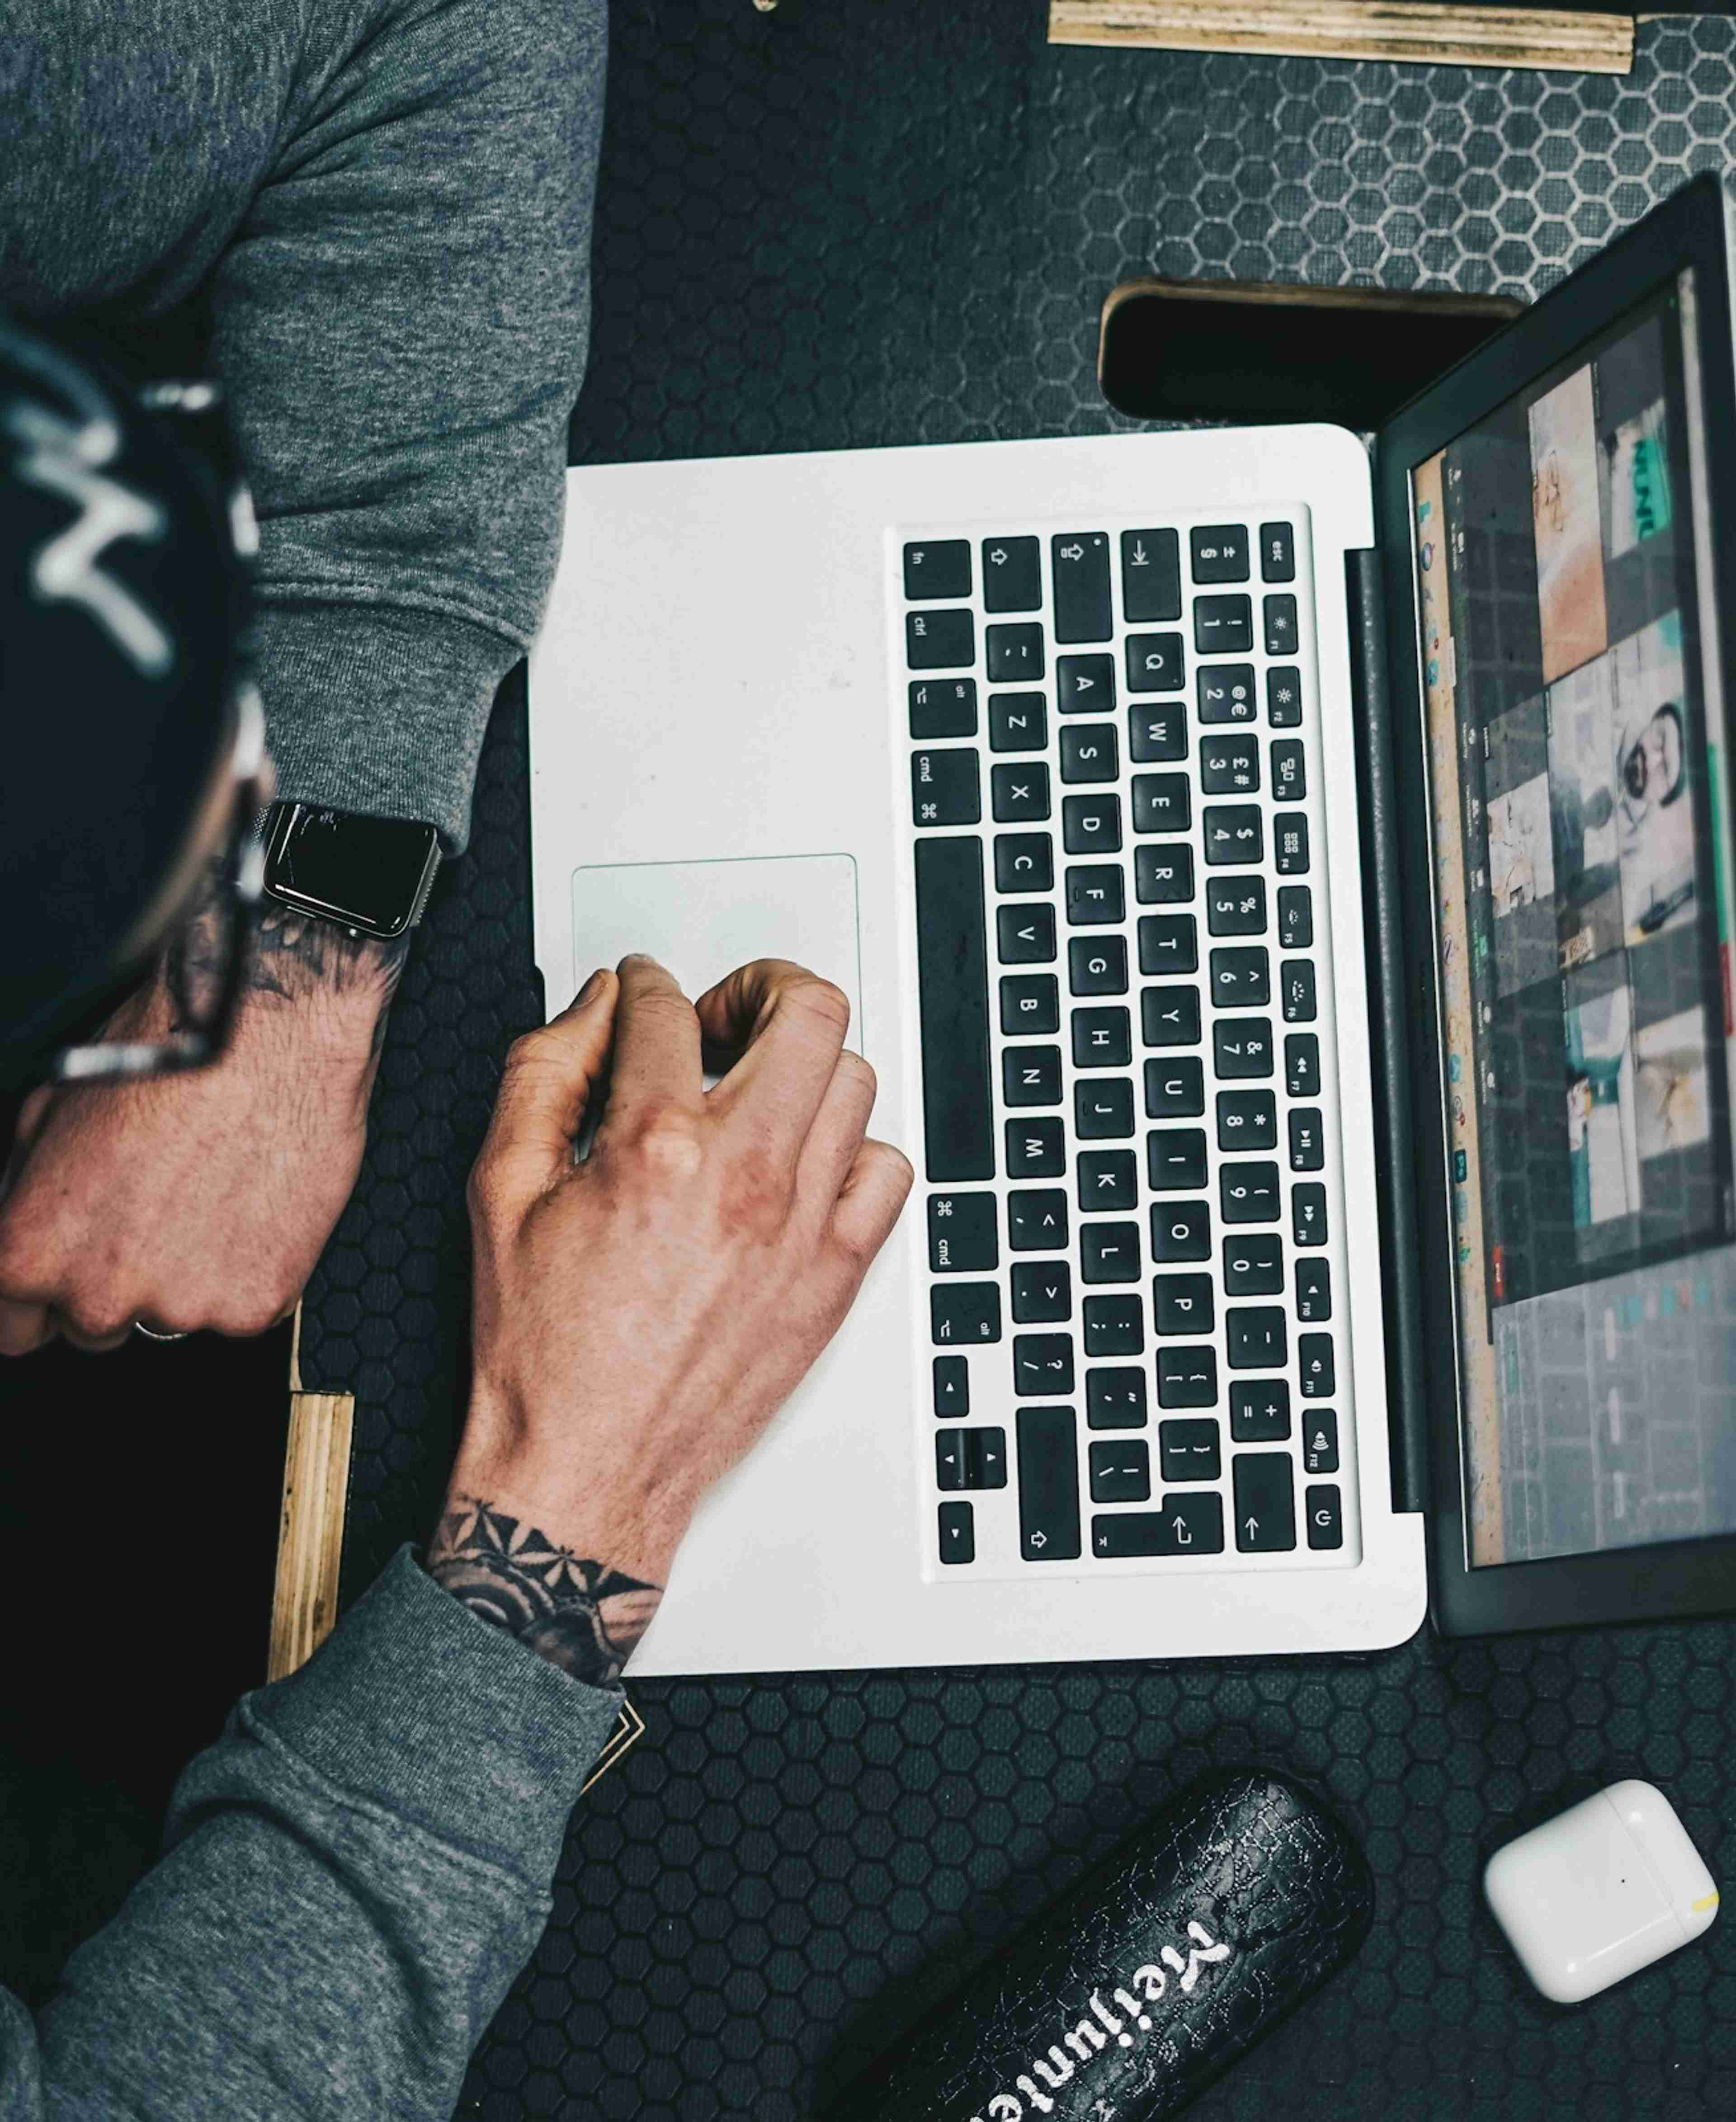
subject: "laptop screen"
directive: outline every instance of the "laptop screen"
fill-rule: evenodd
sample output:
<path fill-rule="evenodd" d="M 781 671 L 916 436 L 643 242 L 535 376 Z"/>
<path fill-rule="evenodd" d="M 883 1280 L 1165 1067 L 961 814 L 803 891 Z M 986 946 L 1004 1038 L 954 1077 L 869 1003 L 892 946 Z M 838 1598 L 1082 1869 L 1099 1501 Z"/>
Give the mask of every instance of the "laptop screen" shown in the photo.
<path fill-rule="evenodd" d="M 1446 1076 L 1468 1563 L 1475 1568 L 1709 1535 L 1736 1528 L 1736 1204 L 1731 1155 L 1733 1037 L 1729 766 L 1716 655 L 1701 657 L 1700 612 L 1710 610 L 1709 521 L 1693 272 L 1688 269 L 1411 473 Z"/>

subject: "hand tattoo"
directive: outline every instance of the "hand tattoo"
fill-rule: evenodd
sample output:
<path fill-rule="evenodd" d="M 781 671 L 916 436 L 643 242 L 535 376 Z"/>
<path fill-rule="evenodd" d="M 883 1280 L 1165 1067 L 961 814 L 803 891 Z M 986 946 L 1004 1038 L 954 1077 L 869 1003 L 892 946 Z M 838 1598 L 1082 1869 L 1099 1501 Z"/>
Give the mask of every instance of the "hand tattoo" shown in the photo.
<path fill-rule="evenodd" d="M 426 1559 L 427 1573 L 480 1616 L 501 1628 L 578 1680 L 598 1686 L 614 1683 L 660 1603 L 663 1587 L 636 1580 L 594 1560 L 585 1559 L 480 1498 L 461 1494 L 442 1518 Z"/>

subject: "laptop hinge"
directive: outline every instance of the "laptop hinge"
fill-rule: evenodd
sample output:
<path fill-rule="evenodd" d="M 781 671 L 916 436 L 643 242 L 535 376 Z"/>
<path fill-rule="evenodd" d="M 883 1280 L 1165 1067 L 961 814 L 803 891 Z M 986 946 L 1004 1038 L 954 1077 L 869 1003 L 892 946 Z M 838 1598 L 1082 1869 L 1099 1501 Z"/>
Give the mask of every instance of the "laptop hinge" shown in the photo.
<path fill-rule="evenodd" d="M 1420 1512 L 1425 1502 L 1427 1459 L 1412 1164 L 1413 1144 L 1397 852 L 1398 810 L 1393 763 L 1383 570 L 1378 550 L 1349 551 L 1345 557 L 1362 846 L 1383 1306 L 1385 1312 L 1393 1508 L 1398 1512 Z"/>

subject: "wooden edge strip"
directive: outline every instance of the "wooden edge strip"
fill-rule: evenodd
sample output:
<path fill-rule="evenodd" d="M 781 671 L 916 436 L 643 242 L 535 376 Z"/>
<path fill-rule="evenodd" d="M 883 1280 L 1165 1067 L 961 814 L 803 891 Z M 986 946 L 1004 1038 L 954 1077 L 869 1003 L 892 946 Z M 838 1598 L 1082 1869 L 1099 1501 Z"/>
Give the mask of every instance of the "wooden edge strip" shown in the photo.
<path fill-rule="evenodd" d="M 1261 52 L 1276 55 L 1626 74 L 1633 63 L 1635 25 L 1633 16 L 1514 7 L 1424 4 L 1424 0 L 1242 0 L 1242 4 L 1223 4 L 1221 0 L 1050 0 L 1048 37 L 1051 44 L 1137 47 L 1208 52 Z"/>
<path fill-rule="evenodd" d="M 292 1392 L 267 1670 L 269 1681 L 285 1677 L 307 1661 L 330 1631 L 336 1617 L 353 1419 L 353 1395 Z"/>

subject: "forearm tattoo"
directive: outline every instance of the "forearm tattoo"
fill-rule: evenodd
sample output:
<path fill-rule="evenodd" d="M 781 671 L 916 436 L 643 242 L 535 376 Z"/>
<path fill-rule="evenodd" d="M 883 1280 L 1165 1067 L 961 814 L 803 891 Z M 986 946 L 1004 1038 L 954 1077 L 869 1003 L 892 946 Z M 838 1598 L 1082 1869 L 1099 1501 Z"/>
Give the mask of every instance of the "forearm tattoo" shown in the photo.
<path fill-rule="evenodd" d="M 577 1679 L 595 1685 L 615 1682 L 660 1603 L 663 1587 L 638 1580 L 578 1554 L 481 1498 L 461 1494 L 443 1517 L 429 1549 L 425 1565 L 429 1574 L 469 1608 Z"/>

